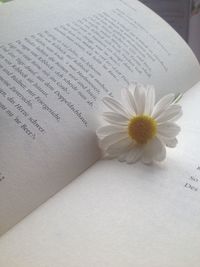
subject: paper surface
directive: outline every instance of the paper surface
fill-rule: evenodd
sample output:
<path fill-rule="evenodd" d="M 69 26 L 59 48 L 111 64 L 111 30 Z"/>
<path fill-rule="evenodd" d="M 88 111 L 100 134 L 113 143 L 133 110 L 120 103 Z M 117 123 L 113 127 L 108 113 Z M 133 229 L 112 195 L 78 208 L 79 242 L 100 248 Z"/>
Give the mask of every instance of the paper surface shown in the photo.
<path fill-rule="evenodd" d="M 0 116 L 1 125 L 0 140 L 0 171 L 1 175 L 0 190 L 0 235 L 75 178 L 99 158 L 99 153 L 95 133 L 98 123 L 99 102 L 102 97 L 107 95 L 119 97 L 120 89 L 132 81 L 155 84 L 158 98 L 168 92 L 183 92 L 199 80 L 200 71 L 198 63 L 191 51 L 182 40 L 166 23 L 137 1 L 112 0 L 102 4 L 93 0 L 82 1 L 78 0 L 72 2 L 47 0 L 37 1 L 17 1 L 1 6 L 0 13 Z"/>
<path fill-rule="evenodd" d="M 200 123 L 198 119 L 200 95 L 200 83 L 187 93 L 182 99 L 183 111 L 184 116 L 179 122 L 182 128 L 177 149 L 169 150 L 167 160 L 162 164 L 151 166 L 146 166 L 139 163 L 135 165 L 129 165 L 115 161 L 100 161 L 74 181 L 61 192 L 42 206 L 0 239 L 0 260 L 1 266 L 6 267 L 14 266 L 19 267 L 27 266 L 32 267 L 61 267 L 65 265 L 69 267 L 80 267 L 84 266 L 99 267 L 133 267 L 161 267 L 198 267 L 200 260 L 199 250 L 200 246 L 200 231 L 199 227 L 200 219 L 200 155 L 199 139 Z"/>

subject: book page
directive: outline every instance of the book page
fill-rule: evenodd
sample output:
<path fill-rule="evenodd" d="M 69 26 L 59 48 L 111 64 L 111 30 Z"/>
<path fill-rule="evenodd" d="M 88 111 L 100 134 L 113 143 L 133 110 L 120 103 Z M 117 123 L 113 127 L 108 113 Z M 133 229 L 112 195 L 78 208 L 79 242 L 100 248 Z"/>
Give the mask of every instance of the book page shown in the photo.
<path fill-rule="evenodd" d="M 139 0 L 142 2 L 153 10 L 169 23 L 185 40 L 188 40 L 188 34 L 190 18 L 191 6 L 191 0 L 175 0 L 177 1 L 171 0 Z"/>
<path fill-rule="evenodd" d="M 93 0 L 76 0 L 72 2 L 47 0 L 38 1 L 28 0 L 17 0 L 2 5 L 0 9 L 0 112 L 1 129 L 0 136 L 0 154 L 1 158 L 0 167 L 1 178 L 0 187 L 0 234 L 10 227 L 62 188 L 92 164 L 100 157 L 95 133 L 98 123 L 99 102 L 102 97 L 108 95 L 118 98 L 122 87 L 126 86 L 132 81 L 155 84 L 158 89 L 158 97 L 168 92 L 184 92 L 199 80 L 200 69 L 197 61 L 191 51 L 178 35 L 161 19 L 137 1 L 128 2 L 120 0 L 112 0 L 102 4 Z"/>
<path fill-rule="evenodd" d="M 0 239 L 0 262 L 3 267 L 18 266 L 40 267 L 47 266 L 59 267 L 63 266 L 74 267 L 91 266 L 100 267 L 104 266 L 115 267 L 149 266 L 158 267 L 199 267 L 200 257 L 199 251 L 200 245 L 200 231 L 199 227 L 200 219 L 200 149 L 199 142 L 200 122 L 198 118 L 200 95 L 200 83 L 190 91 L 182 98 L 183 116 L 179 123 L 182 128 L 177 148 L 168 151 L 168 156 L 164 163 L 147 166 L 140 163 L 130 165 L 113 160 L 99 161 L 68 186 L 20 223 Z"/>

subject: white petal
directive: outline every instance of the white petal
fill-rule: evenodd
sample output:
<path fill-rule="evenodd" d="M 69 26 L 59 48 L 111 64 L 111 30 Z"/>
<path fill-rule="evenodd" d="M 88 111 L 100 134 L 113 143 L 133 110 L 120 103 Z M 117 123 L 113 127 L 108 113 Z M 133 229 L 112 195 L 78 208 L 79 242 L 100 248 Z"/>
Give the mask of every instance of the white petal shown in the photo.
<path fill-rule="evenodd" d="M 133 142 L 129 137 L 124 139 L 123 139 L 116 143 L 112 144 L 108 147 L 106 151 L 109 155 L 114 156 L 118 156 L 122 153 L 124 153 L 127 149 L 128 151 L 133 143 Z"/>
<path fill-rule="evenodd" d="M 152 156 L 146 153 L 143 153 L 142 158 L 142 162 L 145 164 L 151 164 L 153 161 L 152 157 L 150 157 Z"/>
<path fill-rule="evenodd" d="M 122 99 L 124 102 L 124 103 L 126 106 L 130 114 L 132 114 L 133 117 L 137 112 L 136 108 L 136 104 L 134 98 L 132 94 L 129 90 L 130 89 L 124 88 L 126 89 L 122 89 L 121 94 Z"/>
<path fill-rule="evenodd" d="M 180 131 L 180 127 L 176 124 L 172 122 L 168 122 L 161 124 L 157 126 L 157 130 L 158 134 L 162 137 L 172 139 L 170 138 L 175 138 L 178 134 Z"/>
<path fill-rule="evenodd" d="M 127 161 L 126 160 L 127 154 L 129 153 L 130 149 L 128 149 L 128 150 L 118 156 L 118 160 L 121 162 Z"/>
<path fill-rule="evenodd" d="M 152 157 L 162 148 L 162 144 L 160 140 L 156 137 L 154 138 L 147 143 L 144 147 L 145 153 L 150 153 L 148 154 L 152 155 Z"/>
<path fill-rule="evenodd" d="M 166 146 L 172 148 L 176 147 L 176 146 L 178 142 L 179 141 L 175 138 L 173 139 L 167 140 L 166 142 Z"/>
<path fill-rule="evenodd" d="M 110 112 L 104 112 L 102 116 L 104 120 L 110 123 L 117 125 L 128 125 L 129 119 L 126 117 L 118 113 Z"/>
<path fill-rule="evenodd" d="M 116 133 L 120 133 L 127 132 L 127 127 L 125 126 L 108 125 L 107 125 L 105 126 L 103 126 L 98 129 L 97 129 L 96 133 L 99 138 L 102 138 L 110 134 Z"/>
<path fill-rule="evenodd" d="M 155 101 L 155 90 L 153 86 L 148 86 L 147 89 L 146 96 L 146 100 L 144 114 L 149 115 L 151 115 L 152 112 L 154 107 Z"/>
<path fill-rule="evenodd" d="M 175 115 L 170 119 L 167 121 L 173 122 L 177 121 L 183 114 L 182 110 L 181 108 L 180 112 Z"/>
<path fill-rule="evenodd" d="M 171 105 L 171 106 L 161 113 L 156 119 L 157 123 L 161 123 L 169 121 L 173 120 L 172 121 L 176 120 L 175 119 L 175 118 L 179 118 L 182 114 L 182 110 L 180 105 Z"/>
<path fill-rule="evenodd" d="M 164 144 L 156 137 L 153 139 L 148 143 L 144 146 L 144 153 L 142 159 L 144 163 L 151 163 L 152 160 L 155 160 L 160 161 L 165 159 L 166 155 L 166 150 Z"/>
<path fill-rule="evenodd" d="M 165 148 L 164 144 L 162 144 L 162 148 L 159 153 L 155 154 L 154 160 L 159 161 L 163 161 L 166 157 L 166 146 Z"/>
<path fill-rule="evenodd" d="M 112 98 L 108 97 L 106 97 L 102 99 L 103 103 L 109 108 L 113 111 L 121 114 L 125 116 L 130 116 L 130 115 L 126 109 L 121 105 L 122 104 Z"/>
<path fill-rule="evenodd" d="M 140 159 L 143 153 L 143 147 L 138 145 L 135 145 L 129 152 L 126 157 L 126 162 L 129 164 L 133 163 Z"/>
<path fill-rule="evenodd" d="M 115 133 L 108 135 L 104 137 L 105 138 L 99 140 L 100 147 L 105 150 L 106 149 L 112 144 L 113 144 L 122 140 L 123 139 L 127 138 L 128 136 L 128 134 L 126 133 Z"/>
<path fill-rule="evenodd" d="M 137 115 L 140 115 L 144 113 L 145 107 L 145 100 L 146 100 L 144 88 L 143 86 L 138 84 L 135 89 L 134 96 L 134 98 L 137 110 Z"/>
<path fill-rule="evenodd" d="M 137 83 L 133 82 L 131 84 L 130 82 L 128 89 L 129 87 L 129 91 L 133 94 L 131 95 L 134 95 L 134 92 L 137 85 Z"/>
<path fill-rule="evenodd" d="M 157 118 L 172 102 L 174 99 L 174 94 L 169 94 L 165 96 L 158 101 L 155 106 L 153 110 L 152 115 L 153 118 Z"/>
<path fill-rule="evenodd" d="M 128 149 L 127 151 L 123 153 L 118 156 L 118 160 L 121 162 L 124 162 L 126 159 L 127 154 L 129 151 Z"/>

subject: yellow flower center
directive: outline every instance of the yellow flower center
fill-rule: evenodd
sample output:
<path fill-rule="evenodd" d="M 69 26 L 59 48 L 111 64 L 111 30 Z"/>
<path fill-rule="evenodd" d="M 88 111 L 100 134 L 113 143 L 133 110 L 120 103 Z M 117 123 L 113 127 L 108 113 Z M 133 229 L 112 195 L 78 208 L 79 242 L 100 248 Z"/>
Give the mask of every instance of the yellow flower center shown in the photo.
<path fill-rule="evenodd" d="M 128 132 L 129 136 L 133 139 L 139 144 L 145 144 L 156 135 L 157 129 L 157 123 L 152 117 L 145 115 L 137 115 L 139 116 L 135 116 L 131 119 L 130 119 L 128 127 Z"/>

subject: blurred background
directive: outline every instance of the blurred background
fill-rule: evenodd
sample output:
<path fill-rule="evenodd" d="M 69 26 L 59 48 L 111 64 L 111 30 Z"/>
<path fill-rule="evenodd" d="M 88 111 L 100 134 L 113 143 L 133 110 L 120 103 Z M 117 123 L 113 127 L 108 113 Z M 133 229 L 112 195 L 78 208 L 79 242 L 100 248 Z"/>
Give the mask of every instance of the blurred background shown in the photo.
<path fill-rule="evenodd" d="M 200 0 L 139 0 L 143 3 L 152 9 L 170 24 L 185 40 L 190 46 L 196 55 L 200 62 Z"/>

